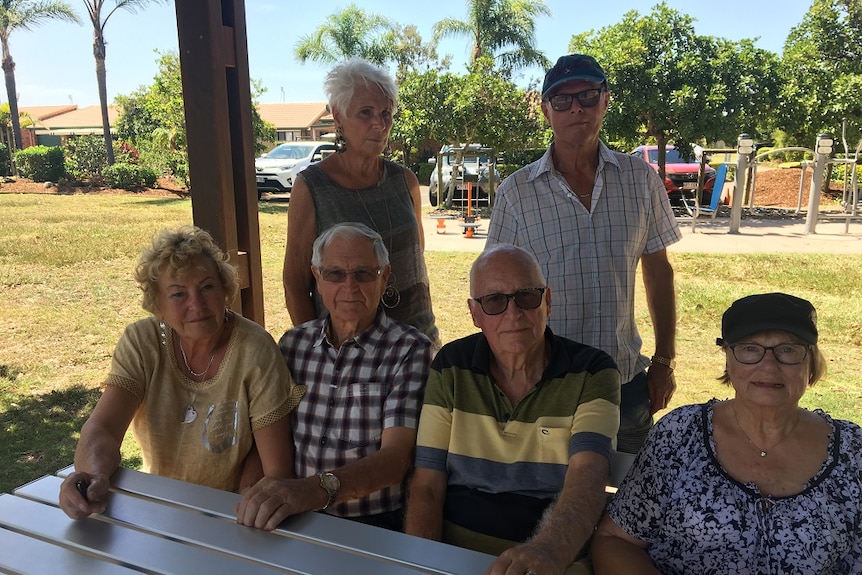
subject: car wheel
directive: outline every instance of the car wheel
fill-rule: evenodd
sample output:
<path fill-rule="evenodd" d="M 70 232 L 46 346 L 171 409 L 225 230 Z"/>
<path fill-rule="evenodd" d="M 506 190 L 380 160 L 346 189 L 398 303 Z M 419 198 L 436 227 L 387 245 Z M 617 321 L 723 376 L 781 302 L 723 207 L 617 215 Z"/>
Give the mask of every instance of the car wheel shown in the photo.
<path fill-rule="evenodd" d="M 429 186 L 429 202 L 432 207 L 436 207 L 438 204 L 438 196 L 436 186 L 431 185 L 433 186 Z"/>

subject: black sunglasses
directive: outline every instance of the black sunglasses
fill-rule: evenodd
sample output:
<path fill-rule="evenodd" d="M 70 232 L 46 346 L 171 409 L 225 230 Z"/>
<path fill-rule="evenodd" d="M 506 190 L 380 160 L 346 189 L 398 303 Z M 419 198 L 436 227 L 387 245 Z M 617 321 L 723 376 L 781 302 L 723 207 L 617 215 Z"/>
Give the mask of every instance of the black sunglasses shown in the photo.
<path fill-rule="evenodd" d="M 500 293 L 493 293 L 480 297 L 472 298 L 479 303 L 485 315 L 498 315 L 503 313 L 508 309 L 509 300 L 514 300 L 517 307 L 523 310 L 532 310 L 538 308 L 542 301 L 542 297 L 546 287 L 539 288 L 530 288 L 522 289 L 510 294 Z"/>
<path fill-rule="evenodd" d="M 558 112 L 567 111 L 570 109 L 575 98 L 577 98 L 580 106 L 585 108 L 594 107 L 599 103 L 601 96 L 606 90 L 605 88 L 594 88 L 575 93 L 562 93 L 552 96 L 547 100 L 550 104 L 553 110 Z"/>

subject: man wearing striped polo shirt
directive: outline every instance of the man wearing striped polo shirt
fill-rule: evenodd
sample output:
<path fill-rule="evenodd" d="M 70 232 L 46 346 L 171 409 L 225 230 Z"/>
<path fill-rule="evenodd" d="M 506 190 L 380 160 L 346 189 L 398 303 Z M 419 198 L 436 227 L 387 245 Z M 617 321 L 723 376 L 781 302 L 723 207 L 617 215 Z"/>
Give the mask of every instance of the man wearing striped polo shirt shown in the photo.
<path fill-rule="evenodd" d="M 500 556 L 491 573 L 561 573 L 579 557 L 603 509 L 613 443 L 619 427 L 620 376 L 613 359 L 601 350 L 554 335 L 546 325 L 552 296 L 534 256 L 521 248 L 503 245 L 487 249 L 473 264 L 470 279 L 472 296 L 468 303 L 473 320 L 481 332 L 444 345 L 432 363 L 419 425 L 414 476 L 410 485 L 405 532 Z"/>

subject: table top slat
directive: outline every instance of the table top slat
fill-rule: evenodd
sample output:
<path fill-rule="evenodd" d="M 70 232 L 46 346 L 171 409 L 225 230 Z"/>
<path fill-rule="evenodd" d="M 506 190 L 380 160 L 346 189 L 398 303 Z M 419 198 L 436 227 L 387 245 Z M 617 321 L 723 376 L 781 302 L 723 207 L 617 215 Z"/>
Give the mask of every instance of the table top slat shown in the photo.
<path fill-rule="evenodd" d="M 55 575 L 59 573 L 71 574 L 76 573 L 91 575 L 140 575 L 140 571 L 135 571 L 114 563 L 109 563 L 97 558 L 44 541 L 26 536 L 0 527 L 0 562 L 0 572 L 11 572 L 22 575 Z"/>
<path fill-rule="evenodd" d="M 346 572 L 357 575 L 405 575 L 427 573 L 396 564 L 384 558 L 359 555 L 351 551 L 294 538 L 276 536 L 270 533 L 236 524 L 235 520 L 205 515 L 195 510 L 167 505 L 121 492 L 112 492 L 105 512 L 100 516 L 102 520 L 119 525 L 133 526 L 150 534 L 176 540 L 196 546 L 208 548 L 234 557 L 271 567 L 304 573 L 320 574 Z M 48 476 L 15 490 L 16 495 L 30 498 L 43 504 L 56 505 L 58 491 L 62 479 Z"/>
<path fill-rule="evenodd" d="M 200 573 L 232 575 L 239 573 L 247 574 L 298 573 L 303 572 L 268 569 L 233 557 L 217 554 L 191 546 L 102 521 L 92 517 L 77 521 L 69 518 L 58 508 L 14 495 L 4 494 L 0 496 L 0 525 L 26 535 L 97 555 L 128 565 L 132 565 L 156 573 Z"/>

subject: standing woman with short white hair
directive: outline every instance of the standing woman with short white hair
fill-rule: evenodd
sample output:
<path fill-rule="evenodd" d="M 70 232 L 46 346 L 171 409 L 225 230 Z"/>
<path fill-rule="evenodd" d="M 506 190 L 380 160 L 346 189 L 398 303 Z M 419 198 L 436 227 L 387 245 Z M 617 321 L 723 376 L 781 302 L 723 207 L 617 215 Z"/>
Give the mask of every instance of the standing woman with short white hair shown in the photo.
<path fill-rule="evenodd" d="M 381 301 L 390 317 L 415 327 L 431 339 L 436 350 L 440 344 L 431 304 L 428 276 L 425 264 L 419 181 L 410 170 L 383 158 L 397 106 L 397 87 L 386 72 L 362 59 L 354 58 L 338 65 L 329 72 L 324 85 L 336 128 L 337 152 L 306 168 L 296 179 L 291 194 L 283 275 L 286 307 L 295 326 L 325 315 L 325 308 L 316 293 L 311 267 L 312 244 L 318 235 L 335 224 L 346 222 L 362 222 L 380 234 L 390 254 L 392 273 Z"/>

